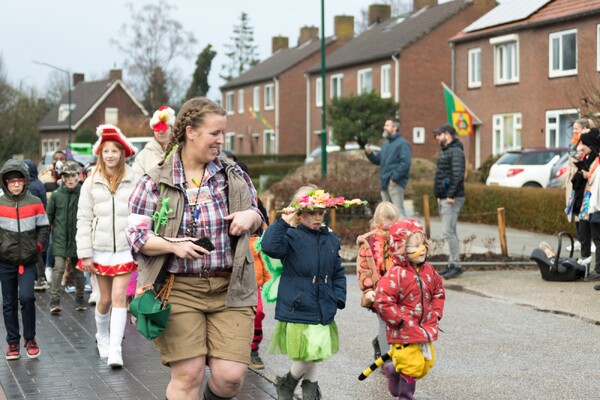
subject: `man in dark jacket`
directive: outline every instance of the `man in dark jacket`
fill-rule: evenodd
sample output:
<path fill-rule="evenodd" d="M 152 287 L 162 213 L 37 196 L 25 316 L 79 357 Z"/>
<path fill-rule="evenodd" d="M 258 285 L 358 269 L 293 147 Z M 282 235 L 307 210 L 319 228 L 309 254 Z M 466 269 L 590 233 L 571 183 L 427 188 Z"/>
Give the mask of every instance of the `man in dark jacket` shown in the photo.
<path fill-rule="evenodd" d="M 434 130 L 435 137 L 441 147 L 441 151 L 437 163 L 434 181 L 434 193 L 438 201 L 439 212 L 442 222 L 444 238 L 449 245 L 449 259 L 447 269 L 440 274 L 446 279 L 452 279 L 461 275 L 459 240 L 456 231 L 456 224 L 460 210 L 465 200 L 464 186 L 465 164 L 465 158 L 462 143 L 458 140 L 456 130 L 452 125 L 446 124 Z"/>
<path fill-rule="evenodd" d="M 381 193 L 382 201 L 392 202 L 399 210 L 401 219 L 406 218 L 406 213 L 404 207 L 404 191 L 408 182 L 409 174 L 411 163 L 411 151 L 409 143 L 400 135 L 400 125 L 398 120 L 387 119 L 385 123 L 384 128 L 384 135 L 389 139 L 383 144 L 379 154 L 373 153 L 369 145 L 365 147 L 365 153 L 369 161 L 376 165 L 380 165 L 380 173 Z"/>

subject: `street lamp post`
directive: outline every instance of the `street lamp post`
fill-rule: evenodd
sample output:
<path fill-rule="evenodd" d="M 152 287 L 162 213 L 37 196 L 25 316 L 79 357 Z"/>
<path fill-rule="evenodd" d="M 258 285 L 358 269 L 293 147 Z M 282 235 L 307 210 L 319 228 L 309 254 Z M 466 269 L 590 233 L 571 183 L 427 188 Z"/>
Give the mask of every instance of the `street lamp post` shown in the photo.
<path fill-rule="evenodd" d="M 70 149 L 72 135 L 71 112 L 72 114 L 71 83 L 71 75 L 69 71 L 63 69 L 53 65 L 43 62 L 33 60 L 32 62 L 36 64 L 42 65 L 57 70 L 66 74 L 67 76 L 68 100 L 68 132 L 67 149 L 71 150 Z"/>
<path fill-rule="evenodd" d="M 325 0 L 321 0 L 321 63 L 322 107 L 322 116 L 321 147 L 321 174 L 324 179 L 327 175 L 327 153 L 326 149 L 327 145 L 326 126 L 326 95 L 325 91 L 326 85 L 325 79 L 326 75 L 325 50 L 325 10 L 324 6 Z"/>

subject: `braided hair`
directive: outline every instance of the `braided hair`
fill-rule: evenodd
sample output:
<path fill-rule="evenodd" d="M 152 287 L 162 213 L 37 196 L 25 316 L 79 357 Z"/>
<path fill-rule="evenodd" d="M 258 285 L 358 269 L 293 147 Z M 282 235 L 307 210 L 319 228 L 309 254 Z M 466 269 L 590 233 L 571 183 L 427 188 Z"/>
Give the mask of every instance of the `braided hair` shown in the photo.
<path fill-rule="evenodd" d="M 206 115 L 213 114 L 225 116 L 226 112 L 219 104 L 205 97 L 197 97 L 189 100 L 183 104 L 179 111 L 173 130 L 172 137 L 167 145 L 164 157 L 159 165 L 163 165 L 165 161 L 170 155 L 176 147 L 183 145 L 185 141 L 186 126 L 190 126 L 195 129 L 203 125 Z"/>

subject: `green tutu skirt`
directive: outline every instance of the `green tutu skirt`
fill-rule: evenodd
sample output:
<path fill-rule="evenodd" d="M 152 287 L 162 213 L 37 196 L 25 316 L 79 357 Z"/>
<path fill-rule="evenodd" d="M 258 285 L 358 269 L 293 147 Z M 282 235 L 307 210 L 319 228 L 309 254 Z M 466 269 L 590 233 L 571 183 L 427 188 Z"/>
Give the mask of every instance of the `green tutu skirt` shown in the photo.
<path fill-rule="evenodd" d="M 269 354 L 287 354 L 289 358 L 295 361 L 320 361 L 328 359 L 339 350 L 339 338 L 337 326 L 335 322 L 325 325 L 316 325 L 297 323 L 289 323 L 278 321 L 271 341 L 269 347 Z"/>

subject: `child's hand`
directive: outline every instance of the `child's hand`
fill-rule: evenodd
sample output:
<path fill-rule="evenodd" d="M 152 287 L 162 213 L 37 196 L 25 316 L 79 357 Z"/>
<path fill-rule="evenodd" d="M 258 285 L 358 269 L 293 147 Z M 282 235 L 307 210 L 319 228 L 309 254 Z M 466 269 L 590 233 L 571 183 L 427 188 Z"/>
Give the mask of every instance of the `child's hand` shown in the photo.
<path fill-rule="evenodd" d="M 294 218 L 296 215 L 296 211 L 292 212 L 294 213 L 287 214 L 287 213 L 282 214 L 282 219 L 289 224 L 291 224 L 291 222 Z"/>

